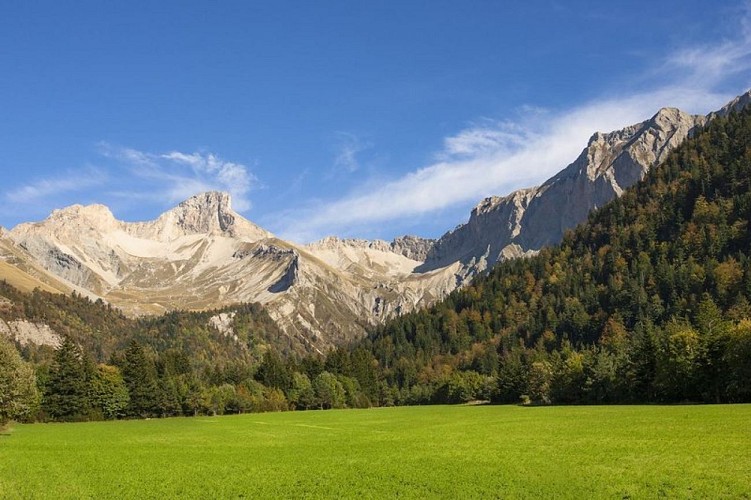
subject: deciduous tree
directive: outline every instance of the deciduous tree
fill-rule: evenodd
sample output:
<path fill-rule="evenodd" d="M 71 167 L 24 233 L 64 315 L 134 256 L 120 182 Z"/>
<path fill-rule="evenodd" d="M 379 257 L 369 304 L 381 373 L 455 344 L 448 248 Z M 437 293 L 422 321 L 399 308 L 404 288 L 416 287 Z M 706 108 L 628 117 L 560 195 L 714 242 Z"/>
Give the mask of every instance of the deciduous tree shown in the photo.
<path fill-rule="evenodd" d="M 14 345 L 0 335 L 0 430 L 11 420 L 22 420 L 31 416 L 36 410 L 39 404 L 40 396 L 37 389 L 34 371 L 31 365 L 23 361 Z"/>

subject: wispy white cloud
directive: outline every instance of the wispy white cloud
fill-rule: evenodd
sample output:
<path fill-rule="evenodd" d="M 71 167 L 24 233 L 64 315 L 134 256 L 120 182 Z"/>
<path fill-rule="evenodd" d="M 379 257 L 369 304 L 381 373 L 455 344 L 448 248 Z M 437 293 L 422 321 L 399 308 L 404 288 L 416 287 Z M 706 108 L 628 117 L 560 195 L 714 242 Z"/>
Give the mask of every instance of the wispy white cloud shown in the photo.
<path fill-rule="evenodd" d="M 100 146 L 101 153 L 107 157 L 113 159 L 126 168 L 134 177 L 150 181 L 146 186 L 139 184 L 134 191 L 141 197 L 150 197 L 155 200 L 165 200 L 171 203 L 178 202 L 198 193 L 213 190 L 226 191 L 232 195 L 234 208 L 242 212 L 251 208 L 251 202 L 248 195 L 258 184 L 258 180 L 246 165 L 225 160 L 213 153 L 201 152 L 186 153 L 178 151 L 172 151 L 165 153 L 155 153 L 139 151 L 131 148 L 117 147 L 103 142 Z M 122 195 L 129 196 L 129 190 L 117 190 Z"/>
<path fill-rule="evenodd" d="M 80 191 L 101 184 L 104 179 L 96 175 L 88 175 L 82 178 L 72 178 L 68 177 L 64 178 L 43 179 L 11 190 L 5 193 L 5 199 L 9 202 L 16 204 L 28 204 L 37 203 L 42 200 L 65 193 Z"/>
<path fill-rule="evenodd" d="M 712 87 L 728 80 L 733 76 L 747 73 L 751 68 L 751 2 L 748 1 L 738 6 L 737 19 L 737 25 L 733 29 L 734 35 L 732 39 L 726 39 L 718 43 L 688 47 L 680 49 L 669 55 L 657 71 L 666 73 L 675 78 L 683 78 L 693 82 L 694 86 Z"/>
<path fill-rule="evenodd" d="M 372 147 L 371 143 L 360 138 L 357 135 L 345 132 L 338 132 L 336 135 L 336 147 L 337 151 L 333 162 L 334 168 L 334 173 L 352 173 L 360 169 L 360 163 L 358 158 L 358 154 Z"/>
<path fill-rule="evenodd" d="M 80 169 L 67 170 L 46 178 L 39 178 L 28 183 L 15 186 L 7 185 L 0 189 L 0 215 L 11 220 L 26 220 L 30 217 L 42 217 L 48 214 L 52 209 L 79 202 L 89 199 L 88 194 L 107 185 L 110 179 L 105 170 L 91 166 L 87 166 Z"/>
<path fill-rule="evenodd" d="M 57 199 L 61 195 L 68 193 L 80 192 L 96 186 L 104 185 L 109 177 L 103 170 L 92 167 L 87 167 L 77 172 L 67 172 L 65 175 L 42 179 L 5 191 L 2 197 L 6 213 L 11 211 L 7 205 L 22 206 L 26 206 Z"/>
<path fill-rule="evenodd" d="M 748 28 L 750 16 L 745 16 L 740 37 L 713 45 L 689 47 L 667 55 L 649 76 L 652 83 L 635 92 L 607 96 L 566 110 L 545 110 L 537 108 L 522 108 L 517 119 L 500 121 L 486 120 L 472 125 L 445 139 L 443 149 L 435 154 L 435 162 L 385 182 L 367 182 L 338 199 L 314 202 L 305 207 L 293 209 L 276 215 L 274 225 L 280 235 L 296 241 L 309 241 L 326 235 L 357 232 L 367 233 L 389 221 L 426 215 L 459 205 L 478 201 L 485 196 L 506 194 L 516 189 L 540 183 L 573 161 L 586 145 L 587 139 L 596 131 L 610 131 L 645 120 L 663 106 L 674 106 L 688 111 L 705 113 L 719 107 L 745 88 L 738 89 L 738 77 L 746 77 L 744 85 L 751 83 L 751 32 Z M 736 89 L 729 93 L 725 88 L 733 81 Z"/>
<path fill-rule="evenodd" d="M 216 190 L 231 193 L 235 210 L 246 211 L 252 206 L 248 195 L 260 184 L 248 166 L 223 159 L 217 154 L 202 151 L 189 153 L 170 151 L 163 153 L 146 152 L 131 148 L 117 146 L 102 142 L 97 147 L 101 157 L 97 165 L 68 170 L 63 173 L 18 186 L 10 186 L 0 191 L 0 214 L 13 218 L 22 213 L 25 218 L 43 216 L 53 209 L 76 203 L 104 203 L 125 213 L 132 213 L 138 208 L 151 205 L 157 210 L 162 210 L 201 192 Z"/>
<path fill-rule="evenodd" d="M 457 134 L 444 139 L 444 149 L 437 154 L 437 159 L 442 160 L 461 157 L 469 158 L 489 154 L 504 152 L 510 154 L 529 142 L 532 131 L 512 122 L 499 122 L 485 119 L 484 122 L 461 131 Z"/>

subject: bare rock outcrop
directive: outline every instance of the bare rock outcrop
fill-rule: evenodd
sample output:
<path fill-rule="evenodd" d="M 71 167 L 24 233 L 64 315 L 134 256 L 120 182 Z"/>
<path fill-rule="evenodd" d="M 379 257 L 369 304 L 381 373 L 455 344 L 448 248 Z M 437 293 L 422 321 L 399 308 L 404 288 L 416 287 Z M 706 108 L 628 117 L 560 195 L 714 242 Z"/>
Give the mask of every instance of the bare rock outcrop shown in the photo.
<path fill-rule="evenodd" d="M 395 252 L 415 261 L 424 262 L 436 241 L 435 239 L 430 239 L 407 235 L 395 238 L 390 244 L 391 251 Z"/>
<path fill-rule="evenodd" d="M 248 241 L 254 241 L 272 237 L 272 234 L 238 215 L 231 207 L 231 198 L 228 193 L 212 191 L 196 195 L 182 202 L 176 207 L 166 212 L 154 221 L 132 225 L 132 232 L 142 237 L 162 241 L 175 239 L 187 235 L 220 235 L 242 239 Z"/>
<path fill-rule="evenodd" d="M 56 333 L 47 324 L 19 320 L 5 321 L 0 318 L 0 335 L 4 335 L 24 346 L 31 344 L 40 346 L 44 345 L 56 348 L 62 344 L 62 337 Z"/>

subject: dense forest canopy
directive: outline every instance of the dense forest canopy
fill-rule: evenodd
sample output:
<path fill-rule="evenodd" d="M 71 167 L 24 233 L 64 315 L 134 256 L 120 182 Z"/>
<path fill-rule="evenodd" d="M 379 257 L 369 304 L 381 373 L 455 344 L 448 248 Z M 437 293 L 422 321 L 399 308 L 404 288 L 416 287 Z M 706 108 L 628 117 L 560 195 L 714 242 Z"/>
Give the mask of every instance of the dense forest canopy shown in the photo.
<path fill-rule="evenodd" d="M 544 249 L 535 257 L 501 262 L 492 271 L 430 309 L 403 316 L 378 329 L 367 344 L 377 359 L 387 384 L 402 401 L 413 402 L 459 399 L 469 395 L 517 402 L 521 396 L 544 402 L 707 401 L 737 401 L 751 398 L 749 383 L 751 311 L 751 234 L 748 227 L 751 214 L 751 112 L 747 111 L 714 120 L 708 128 L 689 140 L 622 197 L 591 214 L 588 221 L 567 234 L 560 245 Z"/>

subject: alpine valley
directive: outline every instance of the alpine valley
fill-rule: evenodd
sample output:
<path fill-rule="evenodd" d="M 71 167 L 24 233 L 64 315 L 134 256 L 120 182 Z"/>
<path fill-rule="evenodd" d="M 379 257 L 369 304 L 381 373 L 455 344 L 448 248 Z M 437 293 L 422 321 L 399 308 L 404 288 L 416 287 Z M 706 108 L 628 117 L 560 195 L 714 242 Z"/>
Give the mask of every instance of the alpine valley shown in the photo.
<path fill-rule="evenodd" d="M 712 120 L 748 105 L 751 93 L 746 93 L 710 115 L 691 115 L 674 108 L 663 108 L 646 121 L 607 133 L 595 132 L 577 159 L 541 185 L 482 200 L 471 213 L 469 221 L 435 240 L 406 235 L 390 242 L 343 239 L 331 236 L 305 246 L 282 240 L 233 211 L 229 194 L 209 191 L 192 197 L 150 222 L 119 222 L 105 205 L 76 205 L 56 210 L 44 221 L 21 224 L 10 230 L 0 229 L 0 278 L 24 292 L 38 288 L 47 292 L 67 294 L 74 292 L 112 305 L 133 318 L 179 310 L 196 311 L 215 310 L 242 303 L 260 303 L 278 327 L 291 353 L 322 353 L 364 337 L 369 330 L 387 319 L 434 304 L 502 260 L 536 254 L 542 247 L 560 242 L 565 232 L 586 220 L 590 212 L 616 198 L 666 158 L 668 154 Z M 60 341 L 47 325 L 39 326 L 45 333 L 30 334 L 27 327 L 0 325 L 10 337 L 54 345 Z M 211 316 L 217 326 L 223 322 L 219 316 Z"/>
<path fill-rule="evenodd" d="M 751 0 L 668 2 L 292 2 L 86 2 L 3 2 L 0 24 L 0 500 L 107 498 L 740 498 L 751 498 Z"/>

